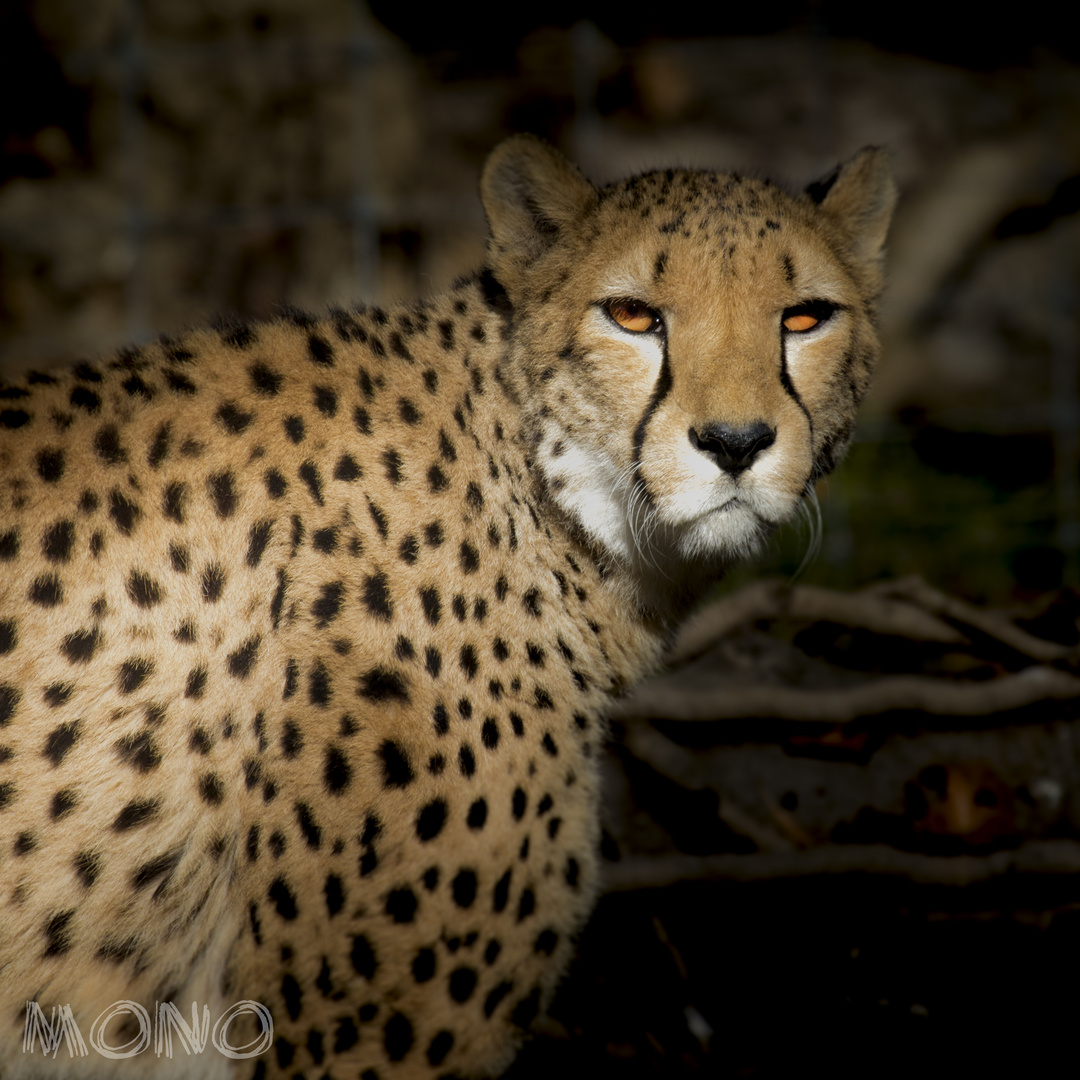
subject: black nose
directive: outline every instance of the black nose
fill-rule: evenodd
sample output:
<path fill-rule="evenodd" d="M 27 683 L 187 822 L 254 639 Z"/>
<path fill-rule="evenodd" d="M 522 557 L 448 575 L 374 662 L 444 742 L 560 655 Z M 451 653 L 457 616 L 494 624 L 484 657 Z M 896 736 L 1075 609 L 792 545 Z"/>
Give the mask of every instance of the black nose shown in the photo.
<path fill-rule="evenodd" d="M 718 423 L 707 424 L 699 431 L 693 427 L 689 431 L 690 442 L 698 449 L 714 457 L 719 467 L 734 477 L 750 467 L 757 456 L 775 442 L 776 434 L 775 429 L 760 421 L 741 427 Z"/>

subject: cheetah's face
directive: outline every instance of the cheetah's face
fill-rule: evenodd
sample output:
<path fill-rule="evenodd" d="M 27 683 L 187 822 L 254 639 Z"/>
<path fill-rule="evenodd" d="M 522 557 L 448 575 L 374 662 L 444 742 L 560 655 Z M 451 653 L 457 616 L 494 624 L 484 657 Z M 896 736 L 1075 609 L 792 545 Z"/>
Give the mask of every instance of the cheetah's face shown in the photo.
<path fill-rule="evenodd" d="M 537 463 L 555 501 L 597 541 L 623 559 L 672 577 L 687 563 L 714 566 L 745 554 L 792 514 L 818 477 L 831 469 L 849 439 L 855 407 L 866 389 L 877 350 L 870 310 L 878 285 L 878 261 L 893 193 L 876 151 L 864 152 L 840 172 L 819 203 L 808 195 L 792 197 L 763 182 L 707 173 L 655 173 L 597 192 L 580 179 L 576 206 L 531 191 L 516 225 L 532 220 L 532 251 L 523 259 L 499 246 L 502 208 L 491 209 L 495 271 L 514 302 L 514 356 L 530 402 Z M 486 194 L 498 181 L 498 158 L 486 177 Z"/>

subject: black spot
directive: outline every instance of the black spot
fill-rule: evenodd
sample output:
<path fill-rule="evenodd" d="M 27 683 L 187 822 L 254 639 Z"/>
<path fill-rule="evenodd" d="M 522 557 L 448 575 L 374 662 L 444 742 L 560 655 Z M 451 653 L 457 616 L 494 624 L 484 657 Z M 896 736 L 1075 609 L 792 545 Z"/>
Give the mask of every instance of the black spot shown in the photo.
<path fill-rule="evenodd" d="M 444 705 L 440 703 L 435 706 L 433 713 L 433 723 L 436 733 L 441 736 L 445 735 L 449 729 L 449 723 L 447 711 Z"/>
<path fill-rule="evenodd" d="M 472 509 L 478 512 L 483 509 L 484 502 L 481 488 L 476 482 L 469 482 L 466 492 L 466 502 Z"/>
<path fill-rule="evenodd" d="M 327 707 L 332 696 L 332 680 L 329 672 L 321 661 L 317 661 L 313 666 L 309 674 L 308 695 L 309 703 L 323 708 Z"/>
<path fill-rule="evenodd" d="M 59 481 L 65 472 L 65 460 L 63 450 L 58 448 L 39 450 L 36 456 L 38 474 L 42 480 L 48 483 L 55 483 Z"/>
<path fill-rule="evenodd" d="M 359 696 L 374 701 L 382 701 L 399 700 L 405 702 L 409 702 L 408 683 L 403 673 L 381 667 L 376 667 L 363 674 L 360 678 Z"/>
<path fill-rule="evenodd" d="M 470 907 L 475 900 L 477 891 L 477 878 L 474 871 L 467 869 L 462 869 L 455 877 L 452 883 L 452 892 L 455 903 L 463 909 Z"/>
<path fill-rule="evenodd" d="M 118 688 L 121 693 L 126 695 L 134 692 L 153 674 L 155 667 L 153 661 L 145 658 L 134 657 L 122 663 L 118 670 Z"/>
<path fill-rule="evenodd" d="M 513 983 L 509 981 L 504 980 L 492 989 L 487 996 L 484 1003 L 484 1013 L 487 1018 L 491 1017 L 502 1000 L 509 994 L 513 987 Z"/>
<path fill-rule="evenodd" d="M 498 746 L 500 735 L 496 720 L 492 716 L 485 719 L 482 729 L 482 742 L 486 749 L 493 750 Z"/>
<path fill-rule="evenodd" d="M 185 516 L 185 508 L 187 497 L 187 485 L 179 481 L 175 481 L 168 484 L 164 490 L 162 507 L 164 515 L 168 518 L 178 523 L 183 523 Z"/>
<path fill-rule="evenodd" d="M 354 411 L 354 423 L 357 429 L 363 434 L 368 435 L 371 431 L 371 423 L 370 416 L 366 408 L 358 406 Z"/>
<path fill-rule="evenodd" d="M 224 787 L 219 777 L 212 773 L 208 773 L 200 777 L 198 786 L 200 798 L 208 805 L 218 805 L 222 802 L 224 795 Z"/>
<path fill-rule="evenodd" d="M 420 589 L 419 592 L 425 617 L 432 626 L 437 625 L 441 616 L 441 602 L 438 591 L 435 586 L 427 586 Z"/>
<path fill-rule="evenodd" d="M 69 395 L 69 403 L 74 407 L 82 408 L 89 413 L 96 413 L 100 408 L 100 398 L 97 393 L 83 386 L 76 386 Z M 22 426 L 18 424 L 5 426 Z"/>
<path fill-rule="evenodd" d="M 271 468 L 264 474 L 264 480 L 267 491 L 269 497 L 275 499 L 281 498 L 287 489 L 287 482 L 285 478 L 277 469 Z"/>
<path fill-rule="evenodd" d="M 459 767 L 462 775 L 468 778 L 474 775 L 476 767 L 475 762 L 475 757 L 471 748 L 468 744 L 462 744 L 459 750 Z"/>
<path fill-rule="evenodd" d="M 133 800 L 126 804 L 117 815 L 112 824 L 112 830 L 122 832 L 145 824 L 156 818 L 160 810 L 160 802 L 156 799 L 146 799 L 144 800 Z"/>
<path fill-rule="evenodd" d="M 254 418 L 254 413 L 244 411 L 234 402 L 226 402 L 217 410 L 216 417 L 229 434 L 240 434 L 250 425 Z"/>
<path fill-rule="evenodd" d="M 15 620 L 11 619 L 0 620 L 0 655 L 8 653 L 14 650 L 18 642 L 17 627 Z"/>
<path fill-rule="evenodd" d="M 161 761 L 161 754 L 152 733 L 145 731 L 124 735 L 115 745 L 117 754 L 121 761 L 141 773 L 146 773 L 157 767 Z"/>
<path fill-rule="evenodd" d="M 388 894 L 385 904 L 385 913 L 392 918 L 395 923 L 412 923 L 419 903 L 411 888 L 406 887 L 393 890 Z"/>
<path fill-rule="evenodd" d="M 260 562 L 269 541 L 273 525 L 273 521 L 261 521 L 252 525 L 249 534 L 249 544 L 246 559 L 247 565 L 252 568 L 257 567 Z"/>
<path fill-rule="evenodd" d="M 327 625 L 339 615 L 341 606 L 345 591 L 344 583 L 340 581 L 323 584 L 320 588 L 320 596 L 312 603 L 311 612 L 316 619 L 316 626 L 321 629 Z"/>
<path fill-rule="evenodd" d="M 453 613 L 459 622 L 464 622 L 467 616 L 467 607 L 465 597 L 459 594 L 454 597 L 451 605 Z"/>
<path fill-rule="evenodd" d="M 328 793 L 338 795 L 347 788 L 351 781 L 351 768 L 343 752 L 337 746 L 327 746 L 324 768 L 324 786 Z"/>
<path fill-rule="evenodd" d="M 339 459 L 337 463 L 333 474 L 334 479 L 347 482 L 351 482 L 359 478 L 363 475 L 362 470 L 360 466 L 350 454 L 343 454 Z"/>
<path fill-rule="evenodd" d="M 426 1051 L 426 1055 L 430 1065 L 436 1067 L 442 1063 L 453 1046 L 454 1040 L 452 1033 L 446 1030 L 440 1030 L 432 1039 Z"/>
<path fill-rule="evenodd" d="M 524 726 L 521 717 L 515 712 L 511 711 L 509 715 L 512 729 L 516 737 L 523 737 L 524 733 Z"/>
<path fill-rule="evenodd" d="M 322 554 L 331 554 L 337 549 L 339 529 L 335 526 L 330 526 L 315 531 L 313 535 L 313 546 L 315 550 Z"/>
<path fill-rule="evenodd" d="M 451 998 L 458 1003 L 463 1003 L 471 997 L 475 989 L 477 981 L 477 972 L 469 967 L 460 967 L 451 972 L 449 980 L 449 990 Z"/>
<path fill-rule="evenodd" d="M 160 584 L 148 575 L 138 571 L 133 571 L 127 581 L 127 593 L 132 602 L 139 607 L 150 608 L 161 602 L 164 592 Z"/>
<path fill-rule="evenodd" d="M 33 581 L 28 592 L 28 597 L 33 603 L 43 607 L 54 607 L 63 602 L 63 590 L 61 581 L 56 574 L 46 574 L 40 576 Z"/>
<path fill-rule="evenodd" d="M 71 696 L 74 691 L 74 687 L 70 684 L 64 683 L 54 683 L 45 688 L 43 695 L 44 699 L 50 707 L 55 708 L 65 703 Z"/>
<path fill-rule="evenodd" d="M 45 925 L 44 930 L 46 941 L 43 957 L 66 954 L 71 946 L 71 935 L 69 925 L 75 914 L 75 909 L 59 912 L 51 916 Z M 0 413 L 0 421 L 4 415 Z"/>
<path fill-rule="evenodd" d="M 235 488 L 233 473 L 226 471 L 210 476 L 207 481 L 208 491 L 218 517 L 224 519 L 230 517 L 235 511 L 240 500 Z"/>
<path fill-rule="evenodd" d="M 43 533 L 41 547 L 42 553 L 46 559 L 52 562 L 65 562 L 69 561 L 75 538 L 75 530 L 74 523 L 69 520 L 62 520 L 53 524 Z"/>
<path fill-rule="evenodd" d="M 449 486 L 449 480 L 438 464 L 432 464 L 429 469 L 427 475 L 428 483 L 432 493 L 439 493 L 446 490 Z"/>
<path fill-rule="evenodd" d="M 553 757 L 557 755 L 558 752 L 557 747 L 549 731 L 543 737 L 541 744 L 546 753 Z"/>
<path fill-rule="evenodd" d="M 308 847 L 315 850 L 321 848 L 321 828 L 316 821 L 309 805 L 303 802 L 297 802 L 294 807 L 301 832 Z"/>
<path fill-rule="evenodd" d="M 515 820 L 521 821 L 527 807 L 527 795 L 521 787 L 515 789 L 512 798 L 512 812 Z"/>
<path fill-rule="evenodd" d="M 383 781 L 384 787 L 407 787 L 415 778 L 407 754 L 400 745 L 390 740 L 385 740 L 380 747 L 378 752 L 383 764 Z"/>
<path fill-rule="evenodd" d="M 171 389 L 177 393 L 192 395 L 197 392 L 197 388 L 193 382 L 185 375 L 178 371 L 167 369 L 164 373 L 167 384 Z"/>
<path fill-rule="evenodd" d="M 564 879 L 569 887 L 576 887 L 578 883 L 580 870 L 579 865 L 576 859 L 572 857 L 568 857 L 564 869 Z"/>
<path fill-rule="evenodd" d="M 338 405 L 337 393 L 332 388 L 325 386 L 315 386 L 313 390 L 313 400 L 317 409 L 327 417 L 333 417 L 336 413 Z"/>
<path fill-rule="evenodd" d="M 442 830 L 447 816 L 447 807 L 445 801 L 441 799 L 435 799 L 423 807 L 417 817 L 416 824 L 416 834 L 421 841 L 427 842 L 437 837 Z"/>
<path fill-rule="evenodd" d="M 50 819 L 58 820 L 74 809 L 78 801 L 76 794 L 72 789 L 62 789 L 54 794 L 50 808 Z"/>
<path fill-rule="evenodd" d="M 76 719 L 59 725 L 47 737 L 42 752 L 52 763 L 53 767 L 58 767 L 68 752 L 81 737 L 81 721 Z M 0 686 L 0 724 L 5 724 L 14 711 L 14 706 L 18 701 L 18 692 L 8 687 Z M 7 699 L 9 703 L 5 705 L 5 690 L 15 695 L 14 703 Z"/>
<path fill-rule="evenodd" d="M 227 657 L 227 666 L 230 674 L 239 679 L 246 679 L 249 675 L 256 662 L 261 639 L 260 635 L 256 634 L 249 639 L 241 646 Z"/>
<path fill-rule="evenodd" d="M 545 666 L 545 652 L 540 646 L 532 642 L 526 642 L 526 653 L 528 661 L 532 666 L 542 668 Z"/>
<path fill-rule="evenodd" d="M 279 916 L 288 921 L 292 921 L 297 917 L 298 911 L 295 896 L 283 878 L 277 877 L 268 889 L 268 897 L 274 904 Z"/>
<path fill-rule="evenodd" d="M 221 593 L 225 588 L 225 570 L 215 563 L 211 563 L 203 572 L 202 581 L 202 590 L 203 598 L 207 604 L 216 604 L 221 597 Z"/>
<path fill-rule="evenodd" d="M 294 759 L 301 753 L 304 743 L 303 733 L 296 721 L 289 719 L 284 722 L 280 743 L 282 752 L 287 759 Z"/>
<path fill-rule="evenodd" d="M 382 538 L 386 539 L 388 535 L 388 521 L 383 511 L 375 504 L 368 500 L 368 504 L 369 512 L 375 525 L 377 530 Z"/>
<path fill-rule="evenodd" d="M 542 594 L 538 588 L 534 586 L 525 593 L 522 597 L 522 603 L 527 613 L 534 617 L 540 618 L 541 614 L 541 598 Z"/>
<path fill-rule="evenodd" d="M 546 710 L 554 709 L 554 702 L 549 692 L 537 685 L 534 689 L 534 704 L 537 709 Z M 548 749 L 547 744 L 544 749 Z"/>
<path fill-rule="evenodd" d="M 276 396 L 280 392 L 283 381 L 282 376 L 264 363 L 254 363 L 248 370 L 252 386 L 255 392 L 263 396 L 270 397 Z"/>
<path fill-rule="evenodd" d="M 479 553 L 476 547 L 467 541 L 461 544 L 460 551 L 460 559 L 461 567 L 464 573 L 469 574 L 476 572 L 479 566 Z"/>
<path fill-rule="evenodd" d="M 353 969 L 362 977 L 370 981 L 373 977 L 378 967 L 378 962 L 373 949 L 365 935 L 358 935 L 353 938 L 353 943 L 350 957 Z"/>
<path fill-rule="evenodd" d="M 422 419 L 422 414 L 411 400 L 405 398 L 401 398 L 398 403 L 399 407 L 399 414 L 402 420 L 408 425 L 413 426 L 419 424 Z"/>
<path fill-rule="evenodd" d="M 412 965 L 412 973 L 414 981 L 419 984 L 429 981 L 434 976 L 436 967 L 436 959 L 434 951 L 430 948 L 425 947 L 420 949 L 414 958 Z"/>
<path fill-rule="evenodd" d="M 359 1042 L 359 1034 L 355 1023 L 350 1016 L 345 1016 L 338 1019 L 333 1049 L 335 1053 L 343 1053 Z M 253 1080 L 260 1080 L 256 1076 Z"/>
<path fill-rule="evenodd" d="M 284 417 L 283 424 L 287 437 L 295 445 L 303 441 L 305 434 L 305 425 L 302 417 L 295 415 Z"/>
<path fill-rule="evenodd" d="M 376 574 L 367 576 L 364 580 L 361 599 L 370 613 L 377 618 L 389 622 L 392 618 L 394 606 L 389 594 L 388 578 L 385 572 L 380 571 Z"/>
<path fill-rule="evenodd" d="M 158 891 L 169 881 L 183 854 L 183 847 L 179 847 L 161 854 L 137 867 L 131 877 L 132 887 L 137 890 L 144 888 L 159 877 L 163 879 Z"/>
<path fill-rule="evenodd" d="M 64 638 L 60 649 L 71 663 L 87 663 L 92 658 L 100 640 L 100 633 L 96 628 L 92 630 L 82 630 L 71 633 Z"/>
<path fill-rule="evenodd" d="M 94 852 L 84 851 L 76 854 L 73 860 L 74 867 L 82 885 L 86 888 L 92 887 L 99 875 L 101 867 L 101 856 Z"/>
<path fill-rule="evenodd" d="M 13 559 L 18 555 L 20 548 L 18 533 L 16 529 L 11 529 L 0 535 L 0 560 L 9 561 Z"/>
<path fill-rule="evenodd" d="M 483 828 L 486 822 L 488 811 L 486 800 L 481 797 L 472 803 L 469 809 L 467 819 L 467 823 L 470 829 L 479 830 Z"/>
<path fill-rule="evenodd" d="M 113 466 L 121 464 L 127 461 L 128 457 L 127 451 L 121 442 L 117 428 L 113 425 L 106 425 L 97 432 L 93 441 L 93 447 L 96 454 L 106 465 Z"/>
<path fill-rule="evenodd" d="M 469 643 L 461 647 L 459 659 L 459 665 L 468 680 L 473 679 L 476 674 L 479 665 L 475 647 Z"/>
<path fill-rule="evenodd" d="M 414 1037 L 412 1025 L 408 1019 L 401 1013 L 394 1013 L 387 1022 L 384 1031 L 384 1044 L 387 1056 L 390 1061 L 400 1061 L 406 1055 L 413 1045 Z"/>
<path fill-rule="evenodd" d="M 325 367 L 334 366 L 334 354 L 332 346 L 323 338 L 317 334 L 312 333 L 309 337 L 308 341 L 309 355 L 312 362 Z"/>
<path fill-rule="evenodd" d="M 510 656 L 510 651 L 506 642 L 500 638 L 495 638 L 493 645 L 493 654 L 500 663 L 504 661 Z"/>
<path fill-rule="evenodd" d="M 171 441 L 171 424 L 167 422 L 159 426 L 147 455 L 147 462 L 151 468 L 158 469 L 169 454 Z"/>

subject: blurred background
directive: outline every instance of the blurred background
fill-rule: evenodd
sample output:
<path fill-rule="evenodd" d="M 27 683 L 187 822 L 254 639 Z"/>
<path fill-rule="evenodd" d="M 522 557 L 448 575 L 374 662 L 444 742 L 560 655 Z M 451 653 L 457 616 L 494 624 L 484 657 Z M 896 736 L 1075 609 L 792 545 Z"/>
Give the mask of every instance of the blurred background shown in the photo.
<path fill-rule="evenodd" d="M 824 550 L 804 579 L 844 587 L 913 571 L 962 596 L 1002 603 L 1080 581 L 1077 360 L 1080 259 L 1080 78 L 1077 44 L 1029 4 L 1022 19 L 950 18 L 926 0 L 905 4 L 902 18 L 846 2 L 657 9 L 640 3 L 429 7 L 351 0 L 0 0 L 0 374 L 83 358 L 230 311 L 260 317 L 284 302 L 315 308 L 359 298 L 389 301 L 441 288 L 482 260 L 485 229 L 476 191 L 485 154 L 506 134 L 525 130 L 545 136 L 599 182 L 657 165 L 686 164 L 754 172 L 801 187 L 868 142 L 891 150 L 903 198 L 892 235 L 889 290 L 882 312 L 884 360 L 850 460 L 821 490 L 826 525 Z M 764 568 L 790 574 L 802 560 L 807 537 L 792 529 L 767 554 Z"/>
<path fill-rule="evenodd" d="M 1005 1048 L 1018 1049 L 1018 1075 L 1040 1074 L 1050 1046 L 1072 1046 L 1080 990 L 1066 978 L 1080 954 L 1080 653 L 1080 383 L 1080 39 L 1040 3 L 1004 14 L 920 0 L 889 8 L 840 0 L 711 6 L 578 3 L 430 6 L 352 0 L 0 0 L 0 377 L 84 358 L 232 312 L 259 318 L 283 302 L 316 309 L 360 299 L 388 302 L 440 289 L 482 262 L 486 230 L 477 195 L 479 168 L 501 137 L 526 130 L 549 139 L 599 182 L 656 166 L 687 165 L 754 173 L 801 188 L 867 143 L 889 148 L 902 195 L 890 242 L 889 285 L 881 311 L 883 361 L 849 458 L 821 487 L 824 545 L 789 596 L 735 589 L 751 578 L 795 576 L 810 541 L 805 527 L 789 526 L 757 562 L 728 580 L 717 645 L 660 688 L 666 712 L 639 696 L 619 712 L 606 760 L 608 889 L 547 1027 L 514 1069 L 519 1080 L 575 1069 L 599 1076 L 797 1076 L 824 1065 L 832 1077 L 1004 1075 Z M 693 713 L 698 683 L 713 712 Z M 890 583 L 915 573 L 935 587 Z M 933 1056 L 944 1037 L 955 1055 Z"/>

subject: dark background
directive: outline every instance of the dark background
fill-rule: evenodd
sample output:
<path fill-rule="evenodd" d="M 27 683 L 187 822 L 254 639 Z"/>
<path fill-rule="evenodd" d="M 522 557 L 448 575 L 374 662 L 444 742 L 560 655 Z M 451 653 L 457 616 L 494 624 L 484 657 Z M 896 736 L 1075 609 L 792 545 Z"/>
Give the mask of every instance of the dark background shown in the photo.
<path fill-rule="evenodd" d="M 0 0 L 0 376 L 80 359 L 231 311 L 261 317 L 283 302 L 317 309 L 358 299 L 389 301 L 439 289 L 483 259 L 485 228 L 476 193 L 483 158 L 505 134 L 529 130 L 550 139 L 597 181 L 675 163 L 751 172 L 803 186 L 867 143 L 888 146 L 903 195 L 890 244 L 890 284 L 882 310 L 883 362 L 853 451 L 820 491 L 825 524 L 822 552 L 798 580 L 849 589 L 911 573 L 970 601 L 1029 613 L 1059 594 L 1054 637 L 1075 645 L 1080 541 L 1080 322 L 1080 39 L 1036 3 L 995 19 L 987 9 L 944 4 L 525 4 L 416 6 L 384 0 Z M 711 736 L 724 781 L 670 782 L 615 744 L 611 764 L 628 790 L 623 835 L 658 838 L 679 854 L 729 858 L 710 880 L 622 889 L 604 898 L 545 1034 L 515 1068 L 522 1080 L 576 1067 L 598 1075 L 794 1076 L 825 1067 L 832 1076 L 1005 1075 L 1011 1052 L 1028 1075 L 1074 1025 L 1078 890 L 1062 868 L 1080 859 L 1080 787 L 1074 707 L 971 726 L 893 716 L 868 738 L 817 733 L 800 743 L 783 725 Z M 808 628 L 818 653 L 843 654 L 866 676 L 928 664 L 917 646 Z M 796 525 L 726 585 L 798 568 L 809 539 Z M 797 869 L 800 852 L 826 857 L 847 842 L 902 862 L 823 875 Z M 963 661 L 934 659 L 936 675 L 991 680 L 1019 663 L 975 644 Z M 981 805 L 993 828 L 960 834 L 926 807 L 936 798 L 953 811 Z M 866 788 L 864 812 L 826 829 L 830 811 Z M 990 860 L 1028 849 L 1025 875 L 993 871 Z M 1031 836 L 1056 844 L 1054 873 L 1040 874 Z M 775 840 L 785 871 L 764 872 Z M 807 650 L 807 638 L 792 633 L 778 647 Z M 750 821 L 746 834 L 719 820 Z"/>

